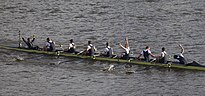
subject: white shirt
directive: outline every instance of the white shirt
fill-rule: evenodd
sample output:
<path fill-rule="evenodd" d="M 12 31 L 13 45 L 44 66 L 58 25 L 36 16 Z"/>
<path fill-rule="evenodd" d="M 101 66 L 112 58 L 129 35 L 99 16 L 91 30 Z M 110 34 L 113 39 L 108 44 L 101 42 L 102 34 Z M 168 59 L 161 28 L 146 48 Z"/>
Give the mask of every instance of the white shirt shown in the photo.
<path fill-rule="evenodd" d="M 146 49 L 146 50 L 143 50 L 141 53 L 142 56 L 144 53 L 144 51 L 146 52 L 147 50 L 149 54 L 151 54 L 151 51 Z"/>
<path fill-rule="evenodd" d="M 107 49 L 106 47 L 104 51 L 106 54 L 109 50 L 110 46 L 107 46 Z"/>
<path fill-rule="evenodd" d="M 166 51 L 162 51 L 164 52 L 161 52 L 161 56 L 162 58 L 166 56 L 164 55 L 167 55 Z"/>
<path fill-rule="evenodd" d="M 126 48 L 125 49 L 126 53 L 129 54 L 130 52 L 130 47 Z"/>
<path fill-rule="evenodd" d="M 71 48 L 75 48 L 75 44 L 74 43 L 70 43 L 69 46 L 69 50 Z"/>
<path fill-rule="evenodd" d="M 91 49 L 91 46 L 93 46 L 94 50 L 96 50 L 95 46 L 94 46 L 91 44 L 87 46 L 87 51 Z"/>
<path fill-rule="evenodd" d="M 49 42 L 46 42 L 45 46 L 46 44 L 46 48 L 50 48 L 51 44 L 49 44 L 53 42 L 55 44 L 54 42 L 50 40 Z"/>
<path fill-rule="evenodd" d="M 179 53 L 179 56 L 184 57 L 182 53 Z"/>
<path fill-rule="evenodd" d="M 121 47 L 125 50 L 126 54 L 129 54 L 130 52 L 130 47 L 126 48 L 120 44 Z"/>
<path fill-rule="evenodd" d="M 51 44 L 48 42 L 46 42 L 45 46 L 47 47 L 45 48 L 50 48 Z"/>

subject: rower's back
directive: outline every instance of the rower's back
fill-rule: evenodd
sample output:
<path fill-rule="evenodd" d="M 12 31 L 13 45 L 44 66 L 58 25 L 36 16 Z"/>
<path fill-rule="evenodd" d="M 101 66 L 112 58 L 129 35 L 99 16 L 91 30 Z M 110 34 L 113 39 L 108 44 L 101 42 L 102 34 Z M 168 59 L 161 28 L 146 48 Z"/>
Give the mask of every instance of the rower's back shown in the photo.
<path fill-rule="evenodd" d="M 106 44 L 105 52 L 106 50 L 105 56 L 108 57 L 112 57 L 113 55 L 113 49 L 110 47 L 108 41 Z"/>
<path fill-rule="evenodd" d="M 95 46 L 91 44 L 91 41 L 88 41 L 88 46 L 86 55 L 90 56 L 94 56 L 95 50 Z"/>
<path fill-rule="evenodd" d="M 95 50 L 93 45 L 91 43 L 90 45 L 91 49 L 89 50 L 90 56 L 94 56 Z"/>
<path fill-rule="evenodd" d="M 144 60 L 147 62 L 151 61 L 150 60 L 149 55 L 149 51 L 147 50 L 143 50 L 143 52 Z"/>
<path fill-rule="evenodd" d="M 164 46 L 162 49 L 161 56 L 159 60 L 159 63 L 167 64 L 168 60 L 168 55 L 165 50 Z"/>

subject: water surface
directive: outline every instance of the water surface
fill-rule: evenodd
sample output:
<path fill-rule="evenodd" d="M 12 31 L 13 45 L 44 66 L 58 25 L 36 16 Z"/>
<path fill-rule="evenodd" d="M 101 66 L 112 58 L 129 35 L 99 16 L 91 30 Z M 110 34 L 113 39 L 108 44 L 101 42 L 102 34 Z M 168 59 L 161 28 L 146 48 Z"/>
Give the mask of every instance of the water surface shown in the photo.
<path fill-rule="evenodd" d="M 65 49 L 70 39 L 74 39 L 78 50 L 85 48 L 88 40 L 92 41 L 99 51 L 103 50 L 106 41 L 110 41 L 115 53 L 120 54 L 122 51 L 119 46 L 119 42 L 124 43 L 124 36 L 128 36 L 132 53 L 137 55 L 143 50 L 145 46 L 150 46 L 154 54 L 158 54 L 162 47 L 166 47 L 167 51 L 171 56 L 181 51 L 177 44 L 182 44 L 185 49 L 185 55 L 189 62 L 194 60 L 205 65 L 204 53 L 205 43 L 205 27 L 205 4 L 204 0 L 130 0 L 0 0 L 0 41 L 1 45 L 17 46 L 19 30 L 23 37 L 29 37 L 35 34 L 36 38 L 35 45 L 43 46 L 47 37 L 51 38 L 58 44 L 63 44 Z M 178 70 L 133 65 L 127 69 L 126 64 L 121 64 L 105 62 L 98 62 L 61 57 L 59 58 L 51 56 L 18 52 L 0 49 L 0 95 L 5 96 L 72 96 L 131 96 L 152 95 L 156 96 L 167 95 L 178 95 L 183 96 L 204 95 L 204 72 L 184 70 Z M 108 72 L 101 70 L 104 68 L 109 67 L 111 64 L 115 66 L 115 70 Z M 132 74 L 126 74 L 126 71 L 137 71 Z M 20 62 L 19 58 L 24 58 Z"/>

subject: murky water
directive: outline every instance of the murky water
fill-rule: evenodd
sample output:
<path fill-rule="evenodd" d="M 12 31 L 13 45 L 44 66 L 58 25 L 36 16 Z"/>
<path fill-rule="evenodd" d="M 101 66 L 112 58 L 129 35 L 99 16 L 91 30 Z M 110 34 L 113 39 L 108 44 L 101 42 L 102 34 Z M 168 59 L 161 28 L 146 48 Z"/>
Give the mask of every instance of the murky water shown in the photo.
<path fill-rule="evenodd" d="M 144 47 L 148 45 L 152 48 L 152 52 L 157 55 L 160 51 L 161 47 L 166 47 L 169 54 L 172 55 L 179 52 L 178 44 L 182 44 L 185 49 L 185 55 L 189 62 L 195 60 L 205 65 L 204 53 L 205 43 L 205 0 L 0 0 L 0 41 L 1 45 L 17 46 L 19 30 L 23 37 L 29 37 L 33 35 L 37 38 L 35 42 L 36 45 L 43 46 L 46 38 L 50 37 L 58 44 L 63 44 L 65 48 L 71 38 L 77 43 L 77 50 L 82 50 L 86 45 L 88 40 L 92 40 L 100 52 L 105 45 L 105 41 L 110 41 L 115 53 L 121 54 L 122 51 L 119 46 L 119 42 L 124 42 L 124 37 L 128 34 L 131 49 L 134 54 L 138 54 Z M 158 96 L 165 95 L 182 95 L 187 96 L 200 95 L 204 95 L 205 78 L 204 72 L 181 70 L 166 69 L 133 65 L 132 67 L 126 67 L 126 64 L 121 64 L 105 62 L 98 62 L 61 57 L 59 58 L 51 56 L 23 53 L 0 49 L 0 95 L 5 96 L 82 96 L 129 96 L 154 95 Z M 109 72 L 101 71 L 111 64 L 115 66 L 114 70 Z M 125 74 L 130 71 L 137 71 L 132 74 Z"/>

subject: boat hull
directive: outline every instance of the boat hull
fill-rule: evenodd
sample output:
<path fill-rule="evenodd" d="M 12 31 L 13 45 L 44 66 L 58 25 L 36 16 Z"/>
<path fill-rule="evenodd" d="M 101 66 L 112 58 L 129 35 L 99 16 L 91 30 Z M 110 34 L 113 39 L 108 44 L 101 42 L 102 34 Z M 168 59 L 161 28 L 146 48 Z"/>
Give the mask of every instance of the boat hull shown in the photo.
<path fill-rule="evenodd" d="M 162 64 L 156 63 L 146 62 L 135 60 L 128 60 L 118 59 L 112 58 L 98 57 L 88 56 L 80 55 L 65 53 L 63 52 L 59 54 L 56 53 L 58 52 L 51 52 L 36 50 L 32 50 L 23 48 L 11 47 L 4 46 L 0 46 L 1 49 L 11 50 L 23 52 L 32 53 L 39 54 L 43 54 L 57 56 L 61 56 L 73 58 L 86 59 L 94 60 L 99 61 L 113 62 L 120 63 L 132 64 L 136 65 L 151 66 L 155 66 L 167 68 L 176 68 L 181 69 L 192 70 L 205 71 L 205 67 L 191 66 L 186 66 L 178 64 Z"/>

